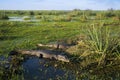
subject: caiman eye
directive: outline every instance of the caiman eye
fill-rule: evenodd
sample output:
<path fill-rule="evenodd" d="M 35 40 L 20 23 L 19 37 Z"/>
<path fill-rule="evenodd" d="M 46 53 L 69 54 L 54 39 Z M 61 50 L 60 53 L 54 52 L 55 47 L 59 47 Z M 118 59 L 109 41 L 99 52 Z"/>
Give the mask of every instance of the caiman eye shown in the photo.
<path fill-rule="evenodd" d="M 39 58 L 43 58 L 43 53 L 42 55 L 41 53 Z"/>

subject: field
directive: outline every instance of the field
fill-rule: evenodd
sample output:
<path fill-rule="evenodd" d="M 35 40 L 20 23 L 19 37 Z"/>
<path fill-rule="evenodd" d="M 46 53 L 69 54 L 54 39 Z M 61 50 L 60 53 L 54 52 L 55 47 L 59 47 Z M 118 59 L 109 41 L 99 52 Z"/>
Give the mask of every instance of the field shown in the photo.
<path fill-rule="evenodd" d="M 21 56 L 22 55 L 16 56 L 13 57 L 14 59 L 12 63 L 7 59 L 10 58 L 9 53 L 14 50 L 37 50 L 42 49 L 35 46 L 40 43 L 43 44 L 48 44 L 52 43 L 61 42 L 69 44 L 74 46 L 71 47 L 63 51 L 67 55 L 71 62 L 69 63 L 65 63 L 57 61 L 48 61 L 41 63 L 41 65 L 45 65 L 45 70 L 42 66 L 43 71 L 40 70 L 43 76 L 47 76 L 46 79 L 59 79 L 57 80 L 68 79 L 72 80 L 87 79 L 98 80 L 98 79 L 102 80 L 107 79 L 114 79 L 112 78 L 119 79 L 120 77 L 120 69 L 119 71 L 120 65 L 120 11 L 118 10 L 96 11 L 88 10 L 84 10 L 62 11 L 2 11 L 1 9 L 0 14 L 0 57 L 1 55 L 0 62 L 0 78 L 3 79 L 15 79 L 19 80 L 19 78 L 24 79 L 22 80 L 27 80 L 26 76 L 29 76 L 33 74 L 31 73 L 28 74 L 24 72 L 27 68 L 23 67 L 26 62 L 24 61 L 25 57 Z M 48 75 L 50 74 L 44 74 L 50 70 L 51 69 L 46 69 L 51 66 L 57 71 L 57 69 L 59 74 L 57 77 L 57 73 L 58 72 L 54 73 L 55 77 Z M 35 75 L 35 76 L 31 77 L 37 80 L 38 79 L 45 79 Z M 6 70 L 6 65 L 8 61 L 10 67 Z M 58 69 L 60 69 L 64 72 L 60 74 Z M 73 66 L 73 73 L 70 71 Z M 11 18 L 9 17 L 13 17 L 13 21 L 9 19 Z M 20 75 L 18 72 L 15 71 L 20 71 L 21 73 Z M 36 71 L 32 70 L 38 75 Z M 33 63 L 27 63 L 28 65 Z M 17 63 L 17 68 L 15 67 L 16 65 Z M 112 75 L 116 72 L 114 76 Z M 64 75 L 63 77 L 59 75 Z M 19 17 L 19 21 L 18 18 L 15 17 Z M 22 63 L 18 65 L 18 63 Z M 47 49 L 49 48 L 44 48 Z M 30 60 L 32 59 L 27 59 Z M 51 70 L 50 73 L 52 72 Z"/>

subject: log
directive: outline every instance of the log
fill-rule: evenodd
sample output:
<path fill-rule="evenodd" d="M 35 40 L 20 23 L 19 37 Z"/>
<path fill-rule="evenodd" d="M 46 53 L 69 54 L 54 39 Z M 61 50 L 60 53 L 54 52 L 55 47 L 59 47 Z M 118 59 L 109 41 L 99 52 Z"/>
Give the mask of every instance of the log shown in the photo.
<path fill-rule="evenodd" d="M 25 55 L 31 55 L 36 56 L 42 58 L 54 59 L 57 60 L 65 62 L 70 62 L 70 60 L 64 55 L 58 54 L 54 54 L 56 53 L 50 50 L 17 50 L 16 49 L 15 54 L 18 53 Z M 12 53 L 13 53 L 13 52 L 12 51 Z"/>

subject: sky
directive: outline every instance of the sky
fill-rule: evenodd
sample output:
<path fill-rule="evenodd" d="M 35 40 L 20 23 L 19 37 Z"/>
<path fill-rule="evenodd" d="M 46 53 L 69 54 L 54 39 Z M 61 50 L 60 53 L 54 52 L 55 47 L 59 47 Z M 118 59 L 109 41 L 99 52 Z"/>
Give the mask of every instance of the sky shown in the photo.
<path fill-rule="evenodd" d="M 0 3 L 0 10 L 68 10 L 79 9 L 84 10 L 88 9 L 95 10 L 106 10 L 111 8 L 116 9 L 120 9 L 120 0 L 1 0 Z"/>

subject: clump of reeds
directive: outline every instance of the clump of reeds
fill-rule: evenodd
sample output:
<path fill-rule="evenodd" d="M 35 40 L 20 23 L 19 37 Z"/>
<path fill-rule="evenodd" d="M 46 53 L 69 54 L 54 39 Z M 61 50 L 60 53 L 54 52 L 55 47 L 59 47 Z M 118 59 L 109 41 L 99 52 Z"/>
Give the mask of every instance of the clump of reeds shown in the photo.
<path fill-rule="evenodd" d="M 94 53 L 96 54 L 94 55 L 93 56 L 98 59 L 95 60 L 97 60 L 99 65 L 101 64 L 105 64 L 106 62 L 106 60 L 110 59 L 108 58 L 113 58 L 113 56 L 115 56 L 117 54 L 119 45 L 119 35 L 116 34 L 118 33 L 114 33 L 114 35 L 110 29 L 110 27 L 100 26 L 95 26 L 93 23 L 87 30 L 86 32 L 88 37 L 88 40 L 86 41 L 89 46 L 90 46 L 90 50 Z"/>
<path fill-rule="evenodd" d="M 120 50 L 119 36 L 117 32 L 116 33 L 111 30 L 112 28 L 105 26 L 98 25 L 92 24 L 92 25 L 86 28 L 86 30 L 84 30 L 84 35 L 85 33 L 86 37 L 85 39 L 81 39 L 81 38 L 76 42 L 78 42 L 77 45 L 74 46 L 69 48 L 70 49 L 65 50 L 69 53 L 75 55 L 79 55 L 80 58 L 82 62 L 80 63 L 84 66 L 86 66 L 94 63 L 100 65 L 106 65 L 112 62 L 116 61 L 116 59 L 120 58 L 120 54 L 118 53 L 120 53 L 119 48 Z"/>

